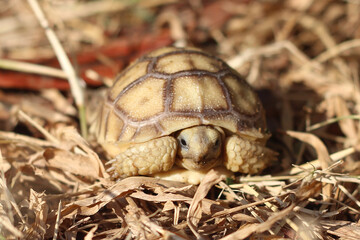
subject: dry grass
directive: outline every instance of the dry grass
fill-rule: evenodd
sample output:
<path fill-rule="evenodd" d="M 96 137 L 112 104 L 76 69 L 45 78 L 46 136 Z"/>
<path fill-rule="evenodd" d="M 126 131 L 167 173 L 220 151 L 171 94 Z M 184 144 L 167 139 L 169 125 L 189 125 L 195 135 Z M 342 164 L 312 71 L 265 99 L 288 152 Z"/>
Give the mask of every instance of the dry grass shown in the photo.
<path fill-rule="evenodd" d="M 268 146 L 279 152 L 279 161 L 259 176 L 239 176 L 232 182 L 222 179 L 216 171 L 210 171 L 199 187 L 145 177 L 130 177 L 114 183 L 108 178 L 101 149 L 91 138 L 85 140 L 79 133 L 76 105 L 66 82 L 60 78 L 68 76 L 67 72 L 55 70 L 58 66 L 54 52 L 27 1 L 1 1 L 0 36 L 0 68 L 13 70 L 0 70 L 0 239 L 261 239 L 358 239 L 360 234 L 360 178 L 359 145 L 360 93 L 359 89 L 360 29 L 360 1 L 305 0 L 271 1 L 169 1 L 114 1 L 108 0 L 86 1 L 40 1 L 47 20 L 67 53 L 78 74 L 89 83 L 97 85 L 101 82 L 109 84 L 111 78 L 135 57 L 153 48 L 172 43 L 178 46 L 194 45 L 221 57 L 245 76 L 258 92 L 267 112 L 268 125 L 273 135 Z"/>

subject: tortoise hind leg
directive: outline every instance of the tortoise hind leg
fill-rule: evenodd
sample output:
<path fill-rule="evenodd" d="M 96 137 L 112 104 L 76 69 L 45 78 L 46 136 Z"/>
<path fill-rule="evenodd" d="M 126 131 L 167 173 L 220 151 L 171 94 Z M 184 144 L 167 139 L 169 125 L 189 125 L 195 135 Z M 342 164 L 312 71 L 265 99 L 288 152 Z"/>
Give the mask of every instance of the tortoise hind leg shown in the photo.
<path fill-rule="evenodd" d="M 226 139 L 225 145 L 226 151 L 224 164 L 226 168 L 234 172 L 237 172 L 253 174 L 261 172 L 265 168 L 270 165 L 270 163 L 276 159 L 277 153 L 266 147 L 262 144 L 258 142 L 244 139 L 236 135 L 232 135 Z"/>
<path fill-rule="evenodd" d="M 147 175 L 170 170 L 174 163 L 177 150 L 177 144 L 176 139 L 170 136 L 166 136 L 164 137 L 158 138 L 142 143 L 132 145 L 124 151 L 119 154 L 113 159 L 108 162 L 108 163 L 113 165 L 107 171 L 114 171 L 113 177 L 124 177 L 138 175 Z"/>

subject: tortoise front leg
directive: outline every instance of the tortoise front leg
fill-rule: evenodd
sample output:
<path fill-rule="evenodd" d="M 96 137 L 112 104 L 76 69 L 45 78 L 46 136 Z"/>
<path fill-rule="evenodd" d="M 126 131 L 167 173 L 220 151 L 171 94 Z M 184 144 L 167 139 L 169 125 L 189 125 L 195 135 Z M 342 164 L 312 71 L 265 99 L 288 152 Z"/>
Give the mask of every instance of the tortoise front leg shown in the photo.
<path fill-rule="evenodd" d="M 114 172 L 113 177 L 124 177 L 138 175 L 147 175 L 170 170 L 174 163 L 177 150 L 177 143 L 176 139 L 170 136 L 167 136 L 155 139 L 142 143 L 135 144 L 131 146 L 124 151 L 119 154 L 113 159 L 107 163 L 113 165 L 107 170 Z"/>
<path fill-rule="evenodd" d="M 247 140 L 236 135 L 232 135 L 226 139 L 225 144 L 226 151 L 224 164 L 230 171 L 237 172 L 253 174 L 261 172 L 265 168 L 269 165 L 271 161 L 275 160 L 277 153 L 267 148 L 261 143 L 255 141 Z"/>

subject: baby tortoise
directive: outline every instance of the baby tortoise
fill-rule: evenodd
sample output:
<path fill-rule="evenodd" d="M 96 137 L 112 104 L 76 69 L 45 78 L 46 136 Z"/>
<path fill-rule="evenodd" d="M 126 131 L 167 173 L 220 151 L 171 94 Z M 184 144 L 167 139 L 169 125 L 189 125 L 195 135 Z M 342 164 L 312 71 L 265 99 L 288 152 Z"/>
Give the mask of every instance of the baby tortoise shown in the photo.
<path fill-rule="evenodd" d="M 252 174 L 261 172 L 275 157 L 276 153 L 265 147 L 266 142 L 270 135 L 266 131 L 266 125 L 263 107 L 257 95 L 242 77 L 222 60 L 194 48 L 184 48 L 166 47 L 154 51 L 138 59 L 119 75 L 113 85 L 107 93 L 106 98 L 94 126 L 98 141 L 107 153 L 113 159 L 108 162 L 111 166 L 109 170 L 115 178 L 138 175 L 153 175 L 197 184 L 201 180 L 201 176 L 210 169 L 217 166 L 225 166 L 229 171 Z"/>

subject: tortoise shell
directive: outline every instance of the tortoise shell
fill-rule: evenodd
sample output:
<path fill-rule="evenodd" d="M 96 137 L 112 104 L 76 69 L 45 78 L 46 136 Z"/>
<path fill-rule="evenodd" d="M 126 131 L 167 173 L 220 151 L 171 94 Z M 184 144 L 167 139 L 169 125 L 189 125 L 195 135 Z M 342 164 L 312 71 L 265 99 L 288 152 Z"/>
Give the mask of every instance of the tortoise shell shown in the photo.
<path fill-rule="evenodd" d="M 166 47 L 154 51 L 140 58 L 133 63 L 118 76 L 106 96 L 96 128 L 99 142 L 104 143 L 126 144 L 144 142 L 162 136 L 169 135 L 183 129 L 198 125 L 211 125 L 218 126 L 230 132 L 254 139 L 262 139 L 267 137 L 263 108 L 257 95 L 244 79 L 233 69 L 220 59 L 194 48 L 184 48 Z"/>

